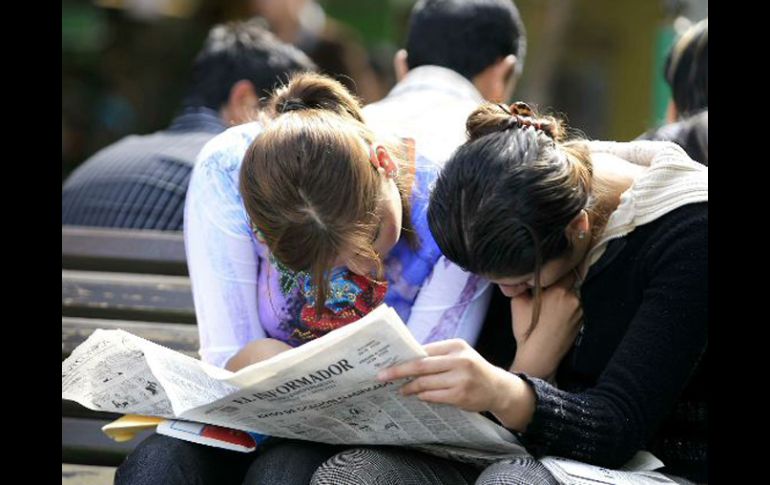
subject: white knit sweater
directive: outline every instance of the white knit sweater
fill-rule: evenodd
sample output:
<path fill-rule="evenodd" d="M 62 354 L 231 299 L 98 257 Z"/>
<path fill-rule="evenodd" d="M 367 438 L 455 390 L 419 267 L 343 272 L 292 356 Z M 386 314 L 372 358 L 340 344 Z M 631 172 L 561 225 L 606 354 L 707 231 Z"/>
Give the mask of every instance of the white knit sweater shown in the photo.
<path fill-rule="evenodd" d="M 588 145 L 591 153 L 607 153 L 649 168 L 635 179 L 630 188 L 621 195 L 618 207 L 610 216 L 603 232 L 596 244 L 591 248 L 585 260 L 582 274 L 601 257 L 609 241 L 626 235 L 637 227 L 650 222 L 681 206 L 693 203 L 708 201 L 708 168 L 690 159 L 681 147 L 671 142 L 650 141 L 618 142 L 592 141 Z"/>

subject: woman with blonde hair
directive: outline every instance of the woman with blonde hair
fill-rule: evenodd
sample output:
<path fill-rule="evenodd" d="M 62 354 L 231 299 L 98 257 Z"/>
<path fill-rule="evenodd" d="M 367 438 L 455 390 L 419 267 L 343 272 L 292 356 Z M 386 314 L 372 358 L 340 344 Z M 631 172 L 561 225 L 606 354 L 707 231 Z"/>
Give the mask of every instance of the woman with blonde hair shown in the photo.
<path fill-rule="evenodd" d="M 306 73 L 295 76 L 268 101 L 263 121 L 234 127 L 211 141 L 200 153 L 187 194 L 184 233 L 200 338 L 200 354 L 205 361 L 234 371 L 302 344 L 356 320 L 384 302 L 395 309 L 416 338 L 423 343 L 457 337 L 474 344 L 485 314 L 491 287 L 485 279 L 468 273 L 443 258 L 427 226 L 427 206 L 430 190 L 441 165 L 420 155 L 419 146 L 386 140 L 366 127 L 358 101 L 339 83 L 322 75 Z M 299 440 L 269 439 L 253 453 L 235 457 L 190 443 L 153 435 L 128 458 L 134 466 L 153 462 L 152 473 L 124 464 L 117 474 L 126 478 L 123 483 L 134 483 L 126 471 L 161 483 L 242 483 L 246 483 L 307 484 L 319 464 L 344 448 Z"/>

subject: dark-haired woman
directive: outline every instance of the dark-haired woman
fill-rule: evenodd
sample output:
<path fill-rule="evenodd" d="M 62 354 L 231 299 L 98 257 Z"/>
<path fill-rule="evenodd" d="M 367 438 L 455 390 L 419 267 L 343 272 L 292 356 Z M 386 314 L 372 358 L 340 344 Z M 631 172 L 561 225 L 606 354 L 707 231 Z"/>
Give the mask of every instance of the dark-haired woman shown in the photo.
<path fill-rule="evenodd" d="M 518 103 L 511 106 L 483 105 L 468 118 L 469 141 L 458 149 L 442 171 L 429 199 L 429 227 L 444 255 L 463 268 L 493 280 L 510 299 L 517 352 L 511 371 L 491 365 L 468 345 L 456 339 L 425 345 L 429 357 L 382 371 L 382 380 L 413 378 L 402 390 L 428 402 L 452 404 L 468 411 L 489 412 L 518 436 L 535 456 L 556 455 L 604 467 L 620 467 L 639 450 L 649 450 L 666 464 L 662 470 L 680 483 L 707 481 L 707 283 L 708 169 L 690 159 L 677 145 L 664 142 L 614 142 L 563 141 L 562 125 L 554 118 L 538 118 L 526 104 Z M 356 483 L 353 478 L 383 461 L 375 451 L 347 450 L 315 472 L 316 483 Z M 556 483 L 543 466 L 529 460 L 510 460 L 487 467 L 475 484 Z"/>

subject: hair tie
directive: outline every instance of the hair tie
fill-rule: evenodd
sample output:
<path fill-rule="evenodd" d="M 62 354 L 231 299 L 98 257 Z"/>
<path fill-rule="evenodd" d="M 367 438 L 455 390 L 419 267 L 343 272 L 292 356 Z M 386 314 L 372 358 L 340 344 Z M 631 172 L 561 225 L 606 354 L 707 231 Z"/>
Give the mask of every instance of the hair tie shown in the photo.
<path fill-rule="evenodd" d="M 531 107 L 526 103 L 520 101 L 513 103 L 509 106 L 498 104 L 501 109 L 511 116 L 511 120 L 506 128 L 509 129 L 516 127 L 531 127 L 538 131 L 542 132 L 552 139 L 555 139 L 554 128 L 553 123 L 547 120 L 539 119 L 535 118 L 535 114 Z"/>

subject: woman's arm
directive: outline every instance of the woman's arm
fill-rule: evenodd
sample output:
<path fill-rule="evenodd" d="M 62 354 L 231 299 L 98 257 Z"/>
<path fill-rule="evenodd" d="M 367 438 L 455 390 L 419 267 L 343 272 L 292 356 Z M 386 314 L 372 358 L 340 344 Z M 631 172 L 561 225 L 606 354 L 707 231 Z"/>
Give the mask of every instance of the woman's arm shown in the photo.
<path fill-rule="evenodd" d="M 238 351 L 233 357 L 228 360 L 225 366 L 226 369 L 234 372 L 250 365 L 256 363 L 266 360 L 280 353 L 293 348 L 282 341 L 270 338 L 260 338 L 249 343 Z"/>
<path fill-rule="evenodd" d="M 424 348 L 429 356 L 425 358 L 415 360 L 383 370 L 378 375 L 378 379 L 385 381 L 396 380 L 409 377 L 416 378 L 401 388 L 402 395 L 415 395 L 424 401 L 454 405 L 467 411 L 476 412 L 490 411 L 506 426 L 513 429 L 524 430 L 532 417 L 535 405 L 535 395 L 531 388 L 519 377 L 489 363 L 465 341 L 460 338 L 426 344 Z"/>
<path fill-rule="evenodd" d="M 636 164 L 644 166 L 649 166 L 654 157 L 665 151 L 673 151 L 674 156 L 686 155 L 682 149 L 673 142 L 665 141 L 638 140 L 627 142 L 605 141 L 595 140 L 587 142 L 589 149 L 592 154 L 599 153 L 607 153 Z"/>
<path fill-rule="evenodd" d="M 508 427 L 524 433 L 520 439 L 533 454 L 553 454 L 608 467 L 620 466 L 645 445 L 662 421 L 670 412 L 705 351 L 707 340 L 707 215 L 692 224 L 683 224 L 663 234 L 647 255 L 651 262 L 646 269 L 650 276 L 641 304 L 620 344 L 594 386 L 581 393 L 563 392 L 541 379 L 503 375 L 502 371 L 464 349 L 458 350 L 435 343 L 428 357 L 388 369 L 380 376 L 385 380 L 415 377 L 405 388 L 406 393 L 415 393 L 422 399 L 453 404 L 472 411 L 491 411 Z M 521 382 L 528 381 L 531 393 L 522 391 Z"/>
<path fill-rule="evenodd" d="M 511 371 L 525 374 L 552 382 L 554 378 L 560 362 L 572 346 L 579 332 L 583 314 L 579 298 L 574 288 L 575 278 L 574 273 L 570 272 L 550 287 L 542 289 L 541 300 L 541 310 L 538 322 L 534 329 L 530 331 L 534 299 L 529 291 L 522 292 L 511 299 L 511 311 L 513 334 L 516 340 L 516 352 Z"/>
<path fill-rule="evenodd" d="M 258 264 L 257 245 L 241 202 L 237 184 L 240 161 L 250 140 L 230 130 L 216 137 L 203 148 L 193 171 L 186 199 L 184 229 L 185 243 L 200 339 L 200 355 L 205 361 L 223 368 L 231 357 L 249 342 L 267 337 L 257 317 L 257 290 Z"/>
<path fill-rule="evenodd" d="M 663 421 L 671 412 L 706 349 L 708 329 L 707 210 L 703 204 L 687 206 L 679 210 L 686 215 L 656 232 L 653 241 L 639 257 L 646 277 L 641 303 L 617 348 L 593 387 L 579 393 L 565 392 L 537 378 L 528 379 L 537 397 L 535 412 L 521 441 L 535 454 L 554 454 L 609 467 L 619 466 L 644 447 Z"/>

